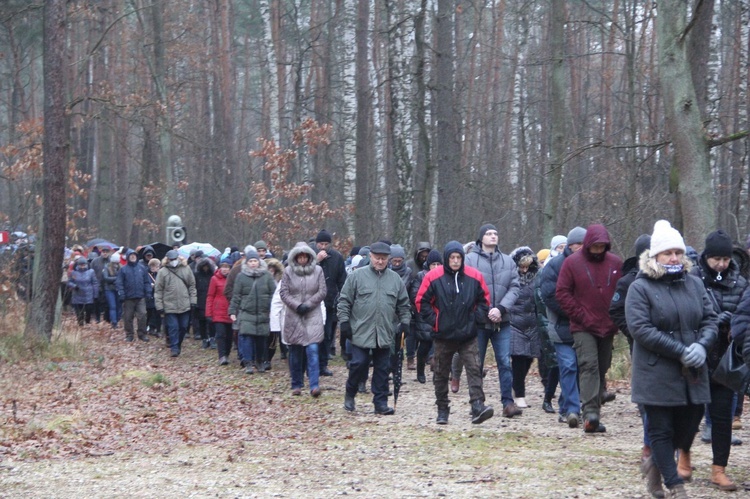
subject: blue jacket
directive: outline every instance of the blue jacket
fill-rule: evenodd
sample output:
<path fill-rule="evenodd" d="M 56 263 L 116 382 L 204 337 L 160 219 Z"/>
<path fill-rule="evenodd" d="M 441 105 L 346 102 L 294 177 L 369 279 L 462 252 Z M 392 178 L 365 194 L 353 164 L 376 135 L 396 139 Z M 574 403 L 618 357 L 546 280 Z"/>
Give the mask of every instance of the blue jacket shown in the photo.
<path fill-rule="evenodd" d="M 75 305 L 93 304 L 98 296 L 99 288 L 99 283 L 95 271 L 89 268 L 88 263 L 85 258 L 81 257 L 77 261 L 68 281 L 68 285 L 72 290 L 71 299 L 71 303 Z"/>
<path fill-rule="evenodd" d="M 116 281 L 117 292 L 120 300 L 146 298 L 152 291 L 151 281 L 149 277 L 147 268 L 137 262 L 131 262 L 128 260 L 126 264 L 120 268 Z M 135 254 L 134 250 L 128 250 L 126 257 L 126 261 L 131 254 Z"/>

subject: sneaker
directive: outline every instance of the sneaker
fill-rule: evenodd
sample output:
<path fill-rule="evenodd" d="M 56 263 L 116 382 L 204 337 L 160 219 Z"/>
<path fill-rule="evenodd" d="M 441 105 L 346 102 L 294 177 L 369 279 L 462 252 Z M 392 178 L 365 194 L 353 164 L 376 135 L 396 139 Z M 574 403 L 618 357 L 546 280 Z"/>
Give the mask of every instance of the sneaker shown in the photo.
<path fill-rule="evenodd" d="M 263 364 L 263 369 L 264 371 L 268 371 L 272 370 L 271 362 L 269 361 L 265 361 Z"/>
<path fill-rule="evenodd" d="M 568 415 L 567 413 L 561 413 L 560 415 L 559 413 L 558 422 L 561 423 L 567 423 Z"/>
<path fill-rule="evenodd" d="M 485 406 L 483 402 L 478 401 L 473 404 L 472 411 L 472 424 L 480 424 L 490 418 L 494 415 L 494 409 L 490 406 Z"/>
<path fill-rule="evenodd" d="M 180 354 L 180 350 L 178 349 L 172 349 L 171 352 L 171 357 L 178 357 Z"/>
<path fill-rule="evenodd" d="M 255 371 L 253 365 L 248 365 L 245 370 L 245 373 L 249 375 L 255 374 L 254 373 Z"/>
<path fill-rule="evenodd" d="M 450 411 L 449 407 L 445 408 L 438 408 L 438 412 L 436 420 L 436 423 L 440 425 L 444 425 L 448 424 L 449 415 Z"/>
<path fill-rule="evenodd" d="M 208 339 L 204 339 L 203 341 L 202 339 L 202 348 L 205 349 L 209 349 L 210 347 L 210 342 Z"/>
<path fill-rule="evenodd" d="M 219 359 L 219 365 L 224 366 L 229 364 L 229 362 L 228 357 L 224 356 Z"/>
<path fill-rule="evenodd" d="M 734 435 L 732 435 L 731 438 L 731 445 L 734 446 L 738 446 L 743 444 L 742 440 Z"/>
<path fill-rule="evenodd" d="M 518 408 L 515 403 L 510 403 L 503 408 L 503 412 L 502 413 L 504 417 L 509 418 L 513 418 L 514 416 L 521 415 L 523 411 Z"/>
<path fill-rule="evenodd" d="M 217 349 L 217 347 L 215 337 L 211 337 L 210 339 L 209 337 L 209 347 L 212 349 Z"/>
<path fill-rule="evenodd" d="M 519 408 L 527 408 L 529 407 L 527 403 L 525 401 L 525 397 L 516 397 L 515 402 L 516 406 Z"/>
<path fill-rule="evenodd" d="M 565 419 L 570 429 L 571 428 L 577 428 L 579 425 L 579 415 L 576 413 L 568 413 Z"/>

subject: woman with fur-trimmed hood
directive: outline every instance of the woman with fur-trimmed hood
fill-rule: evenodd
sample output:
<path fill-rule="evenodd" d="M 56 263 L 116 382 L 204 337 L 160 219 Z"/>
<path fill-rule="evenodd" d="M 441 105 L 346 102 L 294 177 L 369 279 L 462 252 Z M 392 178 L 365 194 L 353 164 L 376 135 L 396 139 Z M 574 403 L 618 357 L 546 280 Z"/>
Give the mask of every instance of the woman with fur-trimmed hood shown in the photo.
<path fill-rule="evenodd" d="M 685 255 L 686 249 L 682 236 L 664 219 L 655 223 L 649 249 L 641 255 L 639 263 L 640 271 L 628 291 L 625 308 L 627 324 L 634 341 L 632 360 L 632 402 L 643 405 L 648 421 L 648 431 L 652 452 L 652 461 L 658 469 L 666 486 L 674 497 L 686 497 L 683 484 L 691 477 L 690 450 L 704 411 L 704 404 L 711 402 L 706 358 L 717 338 L 717 316 L 701 279 L 689 273 L 692 263 Z M 674 462 L 675 449 L 680 449 L 679 463 Z"/>
<path fill-rule="evenodd" d="M 315 252 L 304 242 L 298 242 L 290 252 L 288 258 L 288 266 L 285 270 L 280 285 L 280 297 L 284 304 L 283 340 L 289 347 L 289 365 L 293 395 L 300 395 L 304 380 L 303 372 L 305 353 L 307 360 L 307 370 L 310 386 L 310 392 L 313 397 L 320 396 L 319 377 L 318 344 L 324 340 L 324 321 L 321 311 L 320 303 L 325 299 L 327 291 L 323 269 L 317 264 Z"/>
<path fill-rule="evenodd" d="M 510 255 L 517 267 L 519 278 L 519 288 L 518 297 L 513 306 L 509 308 L 511 331 L 510 349 L 513 378 L 513 387 L 517 407 L 522 408 L 528 407 L 525 398 L 525 381 L 534 358 L 539 358 L 541 354 L 541 342 L 537 322 L 536 305 L 534 293 L 534 279 L 540 267 L 536 254 L 526 245 L 513 250 Z"/>

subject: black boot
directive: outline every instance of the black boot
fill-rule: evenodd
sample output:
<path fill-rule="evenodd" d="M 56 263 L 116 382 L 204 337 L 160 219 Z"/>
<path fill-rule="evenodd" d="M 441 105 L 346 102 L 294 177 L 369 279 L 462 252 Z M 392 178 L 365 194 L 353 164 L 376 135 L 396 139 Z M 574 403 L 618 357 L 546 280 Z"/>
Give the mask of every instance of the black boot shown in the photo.
<path fill-rule="evenodd" d="M 417 360 L 416 371 L 417 369 L 417 381 L 422 384 L 426 383 L 425 371 L 425 367 L 426 365 L 424 359 L 418 357 Z"/>
<path fill-rule="evenodd" d="M 443 407 L 445 408 L 438 407 L 438 412 L 436 420 L 436 423 L 440 425 L 444 425 L 448 424 L 448 420 L 450 411 L 450 407 Z"/>
<path fill-rule="evenodd" d="M 480 424 L 494 415 L 494 409 L 490 406 L 485 406 L 483 402 L 478 400 L 472 403 L 472 424 Z"/>
<path fill-rule="evenodd" d="M 355 404 L 355 400 L 354 396 L 351 396 L 347 394 L 345 395 L 344 406 L 345 410 L 351 412 L 355 411 L 356 406 Z"/>

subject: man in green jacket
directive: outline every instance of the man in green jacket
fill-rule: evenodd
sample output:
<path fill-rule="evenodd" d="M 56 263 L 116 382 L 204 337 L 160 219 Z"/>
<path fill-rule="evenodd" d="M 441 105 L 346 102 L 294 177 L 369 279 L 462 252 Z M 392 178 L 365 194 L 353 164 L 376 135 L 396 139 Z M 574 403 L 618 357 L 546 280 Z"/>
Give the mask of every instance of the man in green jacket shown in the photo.
<path fill-rule="evenodd" d="M 394 413 L 394 409 L 388 406 L 388 377 L 391 347 L 394 341 L 393 318 L 398 317 L 399 332 L 408 332 L 411 316 L 408 294 L 404 285 L 397 273 L 387 268 L 390 246 L 380 241 L 371 245 L 369 266 L 353 272 L 347 279 L 340 293 L 338 312 L 341 334 L 351 339 L 351 353 L 344 405 L 347 411 L 355 411 L 355 398 L 360 380 L 366 379 L 370 361 L 373 362 L 372 390 L 375 413 L 389 415 Z"/>
<path fill-rule="evenodd" d="M 181 346 L 188 329 L 191 315 L 191 307 L 197 304 L 197 294 L 194 275 L 185 260 L 181 258 L 176 250 L 170 250 L 166 255 L 163 261 L 163 266 L 157 274 L 154 290 L 155 306 L 158 314 L 165 314 L 165 325 L 167 330 L 172 357 L 178 357 L 181 352 Z"/>

